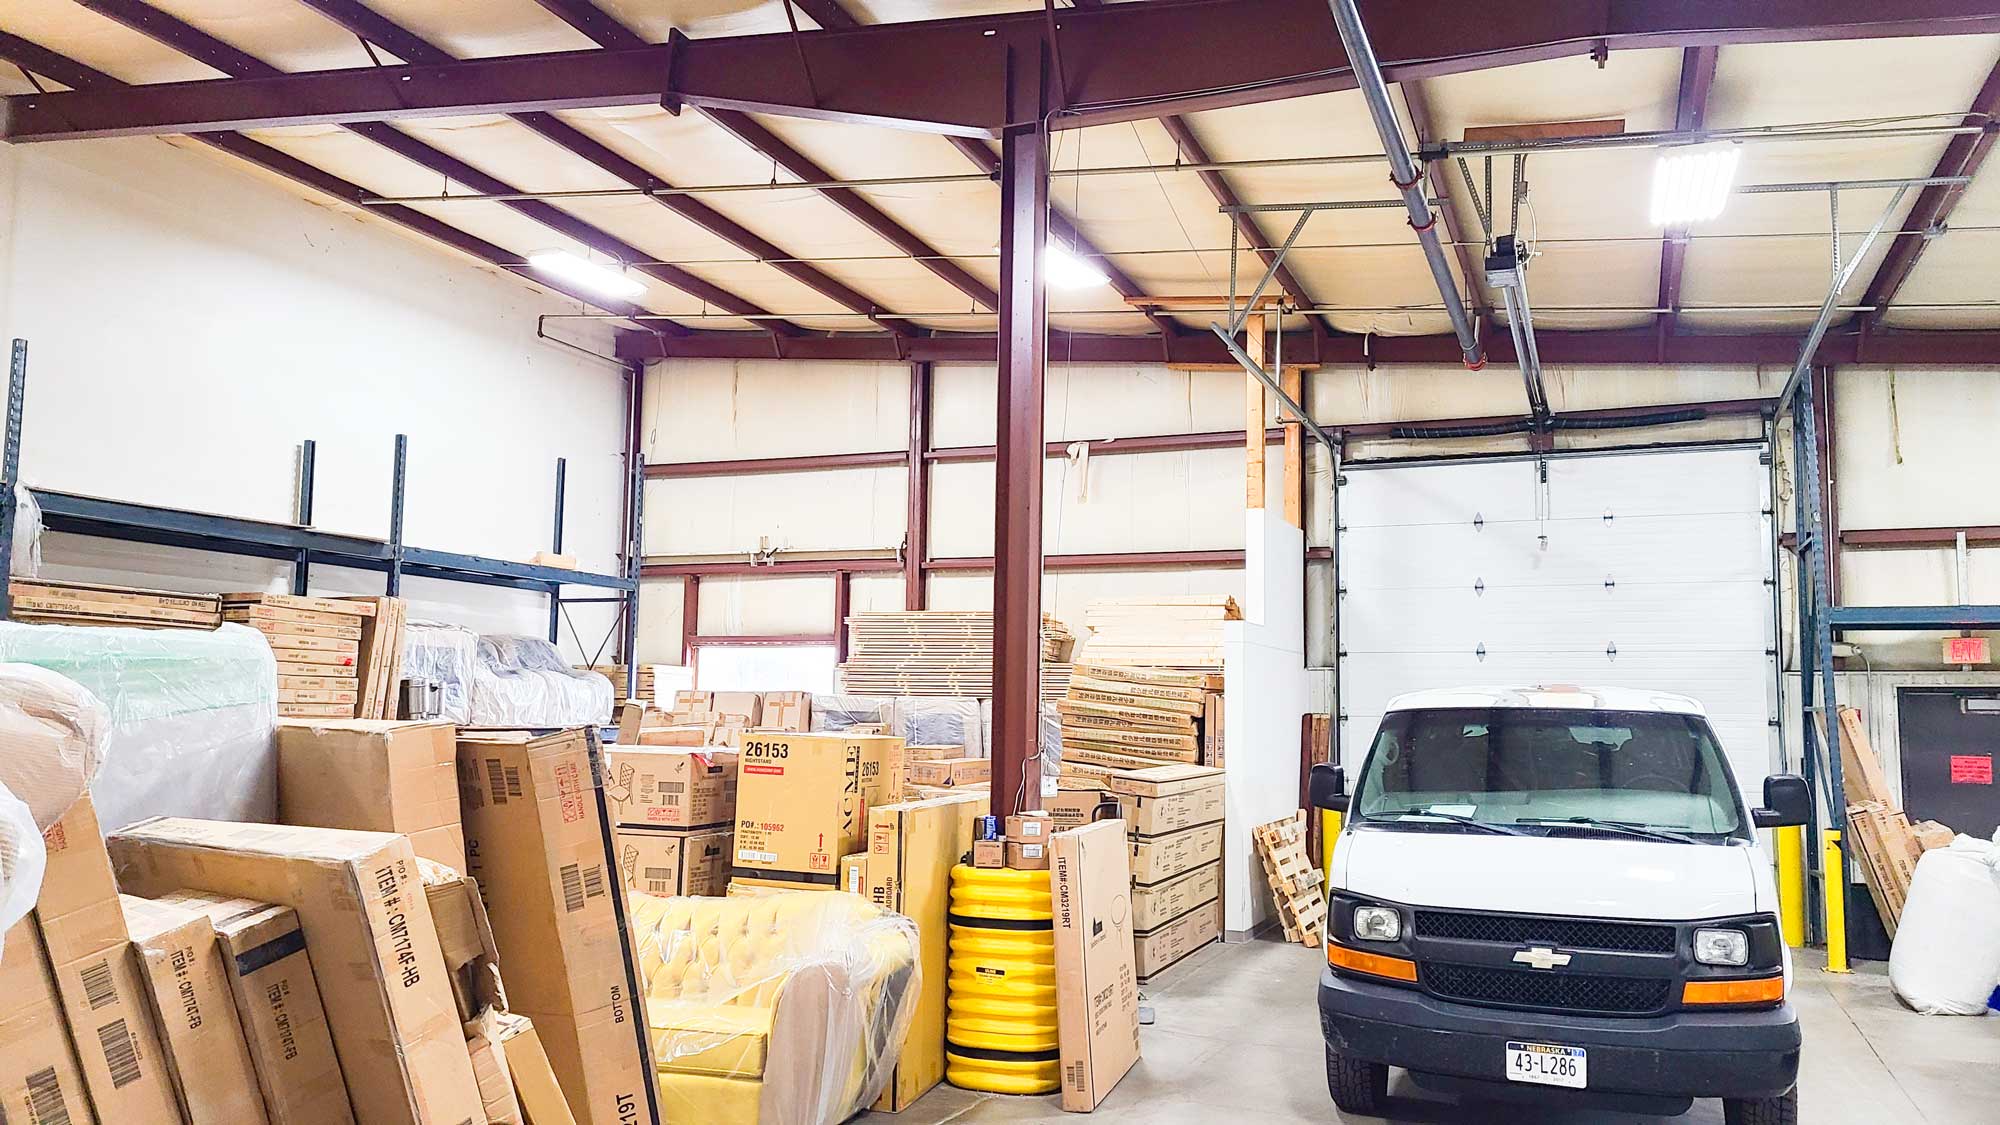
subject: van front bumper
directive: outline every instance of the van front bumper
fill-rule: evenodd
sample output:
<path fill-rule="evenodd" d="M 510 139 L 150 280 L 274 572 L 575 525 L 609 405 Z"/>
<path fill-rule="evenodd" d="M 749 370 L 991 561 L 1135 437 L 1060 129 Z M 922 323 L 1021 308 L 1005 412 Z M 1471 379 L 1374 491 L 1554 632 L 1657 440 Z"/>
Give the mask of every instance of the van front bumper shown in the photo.
<path fill-rule="evenodd" d="M 1507 1081 L 1505 1044 L 1510 1041 L 1582 1047 L 1587 1050 L 1589 1092 L 1667 1098 L 1760 1098 L 1781 1096 L 1796 1083 L 1802 1035 L 1789 1003 L 1770 1009 L 1670 1013 L 1654 1017 L 1607 1018 L 1481 1007 L 1441 1000 L 1418 991 L 1341 976 L 1326 968 L 1318 991 L 1323 1031 L 1328 1049 L 1355 1059 L 1405 1068 L 1416 1073 L 1492 1084 L 1556 1100 L 1584 1092 Z"/>

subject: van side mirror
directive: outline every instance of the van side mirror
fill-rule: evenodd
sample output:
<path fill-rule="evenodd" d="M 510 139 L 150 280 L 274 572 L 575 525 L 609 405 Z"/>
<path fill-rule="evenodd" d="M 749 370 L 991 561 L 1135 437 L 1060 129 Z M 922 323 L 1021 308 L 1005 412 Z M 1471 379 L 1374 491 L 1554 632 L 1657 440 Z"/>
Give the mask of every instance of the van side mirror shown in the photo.
<path fill-rule="evenodd" d="M 1346 791 L 1344 771 L 1341 767 L 1328 763 L 1321 763 L 1313 766 L 1310 772 L 1308 791 L 1311 805 L 1317 809 L 1346 813 L 1349 807 L 1349 797 Z"/>
<path fill-rule="evenodd" d="M 1812 799 L 1810 790 L 1805 780 L 1797 774 L 1774 774 L 1765 779 L 1764 786 L 1763 807 L 1751 811 L 1753 822 L 1758 828 L 1798 826 L 1806 824 L 1810 816 Z"/>

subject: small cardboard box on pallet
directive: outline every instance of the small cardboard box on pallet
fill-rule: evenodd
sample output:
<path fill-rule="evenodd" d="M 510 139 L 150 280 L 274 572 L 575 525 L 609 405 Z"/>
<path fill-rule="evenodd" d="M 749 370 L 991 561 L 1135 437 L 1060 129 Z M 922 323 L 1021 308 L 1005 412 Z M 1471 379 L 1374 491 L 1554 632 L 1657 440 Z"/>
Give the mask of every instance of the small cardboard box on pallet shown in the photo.
<path fill-rule="evenodd" d="M 81 1077 L 62 1018 L 52 970 L 33 923 L 24 918 L 5 933 L 0 958 L 0 995 L 7 999 L 0 1007 L 0 1121 L 86 1125 L 92 1121 Z"/>
<path fill-rule="evenodd" d="M 1092 1112 L 1136 1062 L 1140 1052 L 1134 934 L 1131 925 L 1129 855 L 1122 822 L 1106 821 L 1055 834 L 1050 840 L 1060 1061 L 1062 1109 L 1075 1112 Z"/>
<path fill-rule="evenodd" d="M 687 831 L 621 827 L 615 830 L 618 869 L 627 889 L 658 896 L 686 896 L 721 897 L 726 891 L 731 863 L 733 830 L 727 826 L 717 829 Z"/>
<path fill-rule="evenodd" d="M 705 829 L 728 826 L 733 822 L 737 796 L 737 752 L 731 752 L 643 746 L 612 746 L 604 749 L 606 763 L 605 796 L 616 826 L 656 829 Z"/>
<path fill-rule="evenodd" d="M 169 1074 L 188 1125 L 262 1125 L 269 1120 L 221 957 L 216 932 L 207 914 L 187 905 L 126 896 L 120 902 L 146 978 L 156 1024 L 160 1031 Z"/>
<path fill-rule="evenodd" d="M 74 1041 L 86 1088 L 100 1118 L 132 1125 L 179 1125 L 180 1115 L 135 949 L 129 938 L 112 864 L 91 799 L 86 793 L 45 835 L 47 866 L 34 916 L 55 976 L 62 1009 Z"/>
<path fill-rule="evenodd" d="M 844 731 L 809 734 L 754 731 L 744 738 L 740 750 L 733 876 L 737 879 L 777 881 L 831 888 L 837 884 L 839 859 L 864 847 L 868 808 L 894 803 L 901 796 L 902 740 L 880 735 L 857 735 Z"/>
<path fill-rule="evenodd" d="M 416 855 L 461 871 L 465 868 L 464 835 L 460 820 L 454 727 L 450 723 L 383 720 L 295 720 L 280 720 L 277 731 L 279 820 L 286 824 L 406 834 Z"/>
<path fill-rule="evenodd" d="M 400 835 L 324 828 L 230 823 L 178 818 L 155 818 L 126 828 L 108 840 L 121 885 L 152 898 L 186 886 L 290 906 L 327 983 L 320 994 L 356 1117 L 370 1125 L 456 1125 L 481 1113 L 481 1104 L 432 918 L 409 841 Z"/>

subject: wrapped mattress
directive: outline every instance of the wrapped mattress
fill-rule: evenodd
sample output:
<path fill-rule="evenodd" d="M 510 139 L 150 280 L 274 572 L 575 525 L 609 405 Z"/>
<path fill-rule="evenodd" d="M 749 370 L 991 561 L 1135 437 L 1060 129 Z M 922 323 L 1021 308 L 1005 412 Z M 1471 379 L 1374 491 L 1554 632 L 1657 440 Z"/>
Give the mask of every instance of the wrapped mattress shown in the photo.
<path fill-rule="evenodd" d="M 508 635 L 479 636 L 473 671 L 469 726 L 549 728 L 608 725 L 611 721 L 615 693 L 608 679 L 595 673 L 575 671 L 552 643 L 540 638 Z"/>

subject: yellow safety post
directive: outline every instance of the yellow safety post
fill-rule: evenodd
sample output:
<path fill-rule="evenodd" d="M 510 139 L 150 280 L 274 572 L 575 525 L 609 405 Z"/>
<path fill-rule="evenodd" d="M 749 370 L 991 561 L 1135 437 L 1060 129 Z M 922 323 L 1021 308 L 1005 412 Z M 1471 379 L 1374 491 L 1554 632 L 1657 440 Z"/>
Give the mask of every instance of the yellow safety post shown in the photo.
<path fill-rule="evenodd" d="M 1777 828 L 1774 832 L 1777 850 L 1777 884 L 1782 932 L 1788 947 L 1803 948 L 1806 938 L 1806 872 L 1804 839 L 1805 829 L 1802 825 Z"/>
<path fill-rule="evenodd" d="M 1828 828 L 1824 833 L 1824 851 L 1822 869 L 1823 909 L 1826 937 L 1827 962 L 1826 971 L 1834 973 L 1849 973 L 1846 946 L 1845 899 L 1847 884 L 1846 870 L 1841 844 L 1841 832 Z"/>
<path fill-rule="evenodd" d="M 1342 813 L 1330 810 L 1321 810 L 1322 862 L 1322 875 L 1330 883 L 1336 841 L 1343 824 Z"/>

